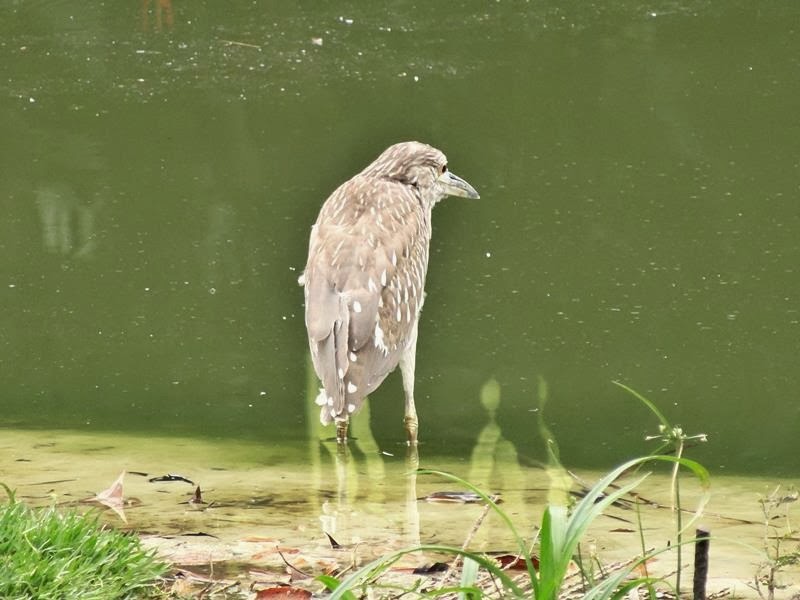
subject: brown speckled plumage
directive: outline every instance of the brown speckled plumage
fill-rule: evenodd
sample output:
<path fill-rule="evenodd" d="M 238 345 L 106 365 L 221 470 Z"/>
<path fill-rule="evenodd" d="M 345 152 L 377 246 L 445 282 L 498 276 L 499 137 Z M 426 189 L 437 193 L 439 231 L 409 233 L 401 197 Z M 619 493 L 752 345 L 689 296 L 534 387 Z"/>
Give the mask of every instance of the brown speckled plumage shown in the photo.
<path fill-rule="evenodd" d="M 417 420 L 413 398 L 413 378 L 418 316 L 422 308 L 431 234 L 431 211 L 436 202 L 448 195 L 479 197 L 471 186 L 448 171 L 444 154 L 433 147 L 417 142 L 405 142 L 391 146 L 364 170 L 338 187 L 324 203 L 310 236 L 308 261 L 300 282 L 305 286 L 305 318 L 313 364 L 323 386 L 317 399 L 324 425 L 336 420 L 338 440 L 345 441 L 348 417 L 360 408 L 365 399 L 400 363 L 406 398 L 406 426 L 410 443 L 416 443 Z"/>

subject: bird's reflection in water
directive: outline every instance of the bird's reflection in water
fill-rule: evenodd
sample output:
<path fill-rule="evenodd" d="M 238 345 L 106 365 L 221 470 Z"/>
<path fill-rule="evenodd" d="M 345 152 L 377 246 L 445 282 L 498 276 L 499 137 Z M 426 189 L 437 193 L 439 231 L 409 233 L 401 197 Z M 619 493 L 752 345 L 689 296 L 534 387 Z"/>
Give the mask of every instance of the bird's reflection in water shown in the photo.
<path fill-rule="evenodd" d="M 343 545 L 377 539 L 398 547 L 414 547 L 431 538 L 431 531 L 421 531 L 420 510 L 425 504 L 417 490 L 417 471 L 420 461 L 417 448 L 409 448 L 403 457 L 382 451 L 370 430 L 369 401 L 365 404 L 362 414 L 352 422 L 351 438 L 346 445 L 337 443 L 330 430 L 320 424 L 316 403 L 317 382 L 310 364 L 308 374 L 309 385 L 306 400 L 310 462 L 318 513 L 322 530 Z M 505 439 L 495 417 L 500 401 L 500 384 L 492 378 L 481 389 L 479 399 L 487 414 L 487 423 L 478 436 L 471 454 L 467 480 L 492 493 L 502 491 L 504 498 L 521 504 L 525 492 L 524 475 L 518 463 L 517 452 L 513 444 Z M 491 527 L 482 527 L 480 534 L 487 544 L 492 536 Z M 424 443 L 421 449 L 424 458 Z"/>

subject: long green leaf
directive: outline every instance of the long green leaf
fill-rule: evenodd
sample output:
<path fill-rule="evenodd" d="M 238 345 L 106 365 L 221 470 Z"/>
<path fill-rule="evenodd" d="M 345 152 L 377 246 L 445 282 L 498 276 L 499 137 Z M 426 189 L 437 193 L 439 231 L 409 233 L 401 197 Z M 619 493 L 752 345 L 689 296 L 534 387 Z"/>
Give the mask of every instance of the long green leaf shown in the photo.
<path fill-rule="evenodd" d="M 421 545 L 416 547 L 400 550 L 375 560 L 362 567 L 343 580 L 330 595 L 330 600 L 336 600 L 349 598 L 346 594 L 355 588 L 387 570 L 404 555 L 419 552 L 433 552 L 445 554 L 458 555 L 465 559 L 469 558 L 485 569 L 498 579 L 505 591 L 514 596 L 518 597 L 522 596 L 522 591 L 502 569 L 492 560 L 480 555 L 454 547 L 435 545 Z"/>
<path fill-rule="evenodd" d="M 335 577 L 328 575 L 323 574 L 314 578 L 324 584 L 326 588 L 330 591 L 334 591 L 341 585 L 341 581 Z M 345 600 L 357 600 L 356 596 L 350 591 L 348 590 L 343 593 L 342 598 Z"/>
<path fill-rule="evenodd" d="M 649 456 L 631 460 L 621 465 L 609 473 L 596 483 L 574 508 L 567 522 L 565 535 L 558 552 L 548 556 L 548 560 L 553 560 L 552 564 L 545 565 L 543 559 L 540 563 L 540 571 L 543 575 L 540 585 L 543 587 L 537 600 L 551 600 L 556 598 L 578 544 L 589 525 L 612 504 L 638 486 L 648 475 L 641 476 L 630 483 L 615 488 L 611 493 L 606 493 L 606 489 L 624 473 L 630 469 L 653 460 L 658 460 L 680 464 L 692 470 L 706 489 L 692 523 L 698 518 L 709 497 L 708 488 L 710 477 L 706 469 L 696 462 L 688 459 L 668 456 Z M 548 573 L 550 582 L 545 590 L 544 573 Z M 550 530 L 553 531 L 551 514 Z M 545 519 L 549 516 L 546 510 Z"/>
<path fill-rule="evenodd" d="M 649 408 L 658 419 L 665 430 L 671 430 L 672 426 L 663 414 L 654 403 L 630 387 L 618 381 L 614 380 L 612 383 L 627 391 L 638 399 Z"/>
<path fill-rule="evenodd" d="M 463 561 L 460 585 L 462 589 L 458 594 L 459 600 L 470 600 L 481 596 L 480 591 L 476 588 L 475 583 L 477 576 L 479 567 L 478 563 L 470 558 L 464 558 Z"/>
<path fill-rule="evenodd" d="M 436 475 L 457 483 L 469 489 L 481 497 L 503 521 L 514 538 L 516 543 L 518 552 L 523 558 L 525 562 L 527 571 L 534 588 L 534 595 L 538 595 L 536 571 L 531 560 L 530 555 L 524 540 L 517 530 L 508 514 L 499 507 L 496 502 L 481 489 L 457 476 L 446 472 L 436 470 L 424 469 L 420 469 L 417 473 L 425 475 Z"/>

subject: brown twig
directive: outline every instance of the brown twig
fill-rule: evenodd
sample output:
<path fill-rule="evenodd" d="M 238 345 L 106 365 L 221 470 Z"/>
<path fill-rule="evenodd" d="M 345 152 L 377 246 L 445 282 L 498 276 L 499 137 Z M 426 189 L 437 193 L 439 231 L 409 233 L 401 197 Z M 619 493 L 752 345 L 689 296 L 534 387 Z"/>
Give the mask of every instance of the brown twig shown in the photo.
<path fill-rule="evenodd" d="M 484 507 L 467 536 L 461 547 L 462 552 L 466 552 L 472 540 L 488 514 L 492 506 L 490 503 L 486 503 Z M 458 554 L 454 560 L 453 560 L 444 574 L 440 582 L 439 589 L 443 589 L 447 583 L 452 573 L 460 563 L 462 559 L 462 554 Z M 490 496 L 491 501 L 496 503 L 498 496 Z"/>

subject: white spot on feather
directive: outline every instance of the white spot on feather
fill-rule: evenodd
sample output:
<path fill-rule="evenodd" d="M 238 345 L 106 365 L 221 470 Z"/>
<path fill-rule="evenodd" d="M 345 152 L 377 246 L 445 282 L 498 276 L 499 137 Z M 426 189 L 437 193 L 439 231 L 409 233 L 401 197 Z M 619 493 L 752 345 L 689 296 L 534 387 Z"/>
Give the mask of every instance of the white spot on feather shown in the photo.
<path fill-rule="evenodd" d="M 357 358 L 357 356 L 354 352 L 350 352 L 349 355 L 349 360 L 352 362 L 356 362 Z"/>
<path fill-rule="evenodd" d="M 344 370 L 341 368 L 339 368 L 338 371 L 338 375 L 339 379 L 343 379 L 344 377 Z"/>
<path fill-rule="evenodd" d="M 353 309 L 355 313 L 359 313 L 362 311 L 362 307 L 360 302 L 356 300 L 356 301 L 353 302 Z"/>
<path fill-rule="evenodd" d="M 349 382 L 347 386 L 347 392 L 351 394 L 355 393 L 358 389 L 356 385 L 351 382 Z"/>
<path fill-rule="evenodd" d="M 348 412 L 349 413 L 353 413 L 355 410 L 355 405 L 353 404 L 348 404 L 347 408 Z"/>
<path fill-rule="evenodd" d="M 388 354 L 388 349 L 384 342 L 384 333 L 380 326 L 379 322 L 376 322 L 374 333 L 374 343 L 375 347 L 381 350 L 384 354 L 384 355 Z"/>
<path fill-rule="evenodd" d="M 387 277 L 386 269 L 383 269 L 383 270 L 380 277 L 381 285 L 386 287 Z"/>
<path fill-rule="evenodd" d="M 315 404 L 319 406 L 323 406 L 327 404 L 327 396 L 324 390 L 324 389 L 321 388 L 315 400 Z"/>

